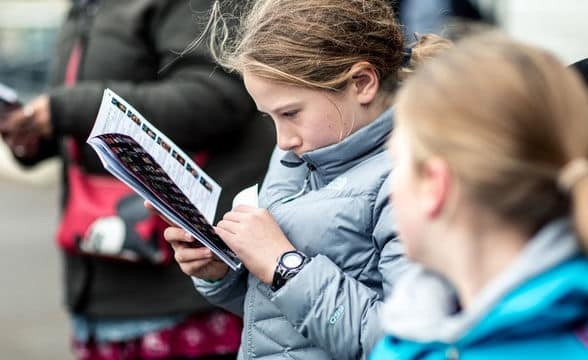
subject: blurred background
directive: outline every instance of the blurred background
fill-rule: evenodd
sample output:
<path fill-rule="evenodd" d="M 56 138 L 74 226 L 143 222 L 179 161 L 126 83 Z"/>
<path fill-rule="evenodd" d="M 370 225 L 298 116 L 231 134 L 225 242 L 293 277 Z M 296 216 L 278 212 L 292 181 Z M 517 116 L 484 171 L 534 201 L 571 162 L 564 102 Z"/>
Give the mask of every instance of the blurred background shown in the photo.
<path fill-rule="evenodd" d="M 69 324 L 61 303 L 61 291 L 59 254 L 52 243 L 47 241 L 49 233 L 53 233 L 56 225 L 58 193 L 57 184 L 58 161 L 49 161 L 29 171 L 25 171 L 14 164 L 4 144 L 0 141 L 0 222 L 1 226 L 0 257 L 0 359 L 71 359 L 69 348 Z M 68 6 L 68 2 L 60 0 L 29 1 L 25 0 L 11 1 L 0 0 L 0 82 L 15 88 L 25 102 L 46 87 L 47 71 L 58 26 Z"/>
<path fill-rule="evenodd" d="M 60 165 L 56 160 L 49 160 L 34 168 L 25 170 L 15 164 L 4 144 L 0 141 L 0 220 L 2 235 L 0 246 L 0 359 L 71 359 L 69 352 L 69 325 L 62 306 L 59 254 L 47 237 L 55 231 L 59 191 L 57 177 Z M 401 20 L 406 25 L 407 33 L 424 33 L 432 31 L 451 36 L 456 36 L 490 26 L 497 26 L 517 38 L 549 49 L 567 64 L 588 57 L 588 0 L 465 0 L 461 1 L 443 0 L 405 0 L 397 2 Z M 0 82 L 15 88 L 25 102 L 46 88 L 47 72 L 58 27 L 69 6 L 69 0 L 0 0 Z M 472 18 L 482 22 L 471 23 Z"/>

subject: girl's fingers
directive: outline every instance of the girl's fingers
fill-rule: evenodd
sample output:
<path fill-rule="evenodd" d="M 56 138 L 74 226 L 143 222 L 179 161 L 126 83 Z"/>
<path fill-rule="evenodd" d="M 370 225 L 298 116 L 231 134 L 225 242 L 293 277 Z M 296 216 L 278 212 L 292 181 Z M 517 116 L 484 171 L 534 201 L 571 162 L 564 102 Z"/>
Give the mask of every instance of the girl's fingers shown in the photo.
<path fill-rule="evenodd" d="M 182 229 L 178 227 L 169 227 L 164 230 L 164 239 L 170 243 L 175 242 L 185 242 L 192 243 L 194 240 L 192 236 L 188 233 Z"/>
<path fill-rule="evenodd" d="M 215 231 L 224 242 L 234 251 L 233 245 L 235 241 L 236 237 L 235 233 L 232 232 L 223 228 L 216 226 L 218 227 L 214 227 Z"/>
<path fill-rule="evenodd" d="M 244 213 L 249 213 L 254 212 L 259 208 L 241 204 L 234 208 L 231 212 Z"/>
<path fill-rule="evenodd" d="M 212 261 L 212 259 L 206 259 L 202 260 L 197 260 L 189 262 L 179 262 L 179 265 L 183 272 L 191 276 L 198 276 L 202 269 L 208 266 Z"/>
<path fill-rule="evenodd" d="M 214 256 L 210 249 L 205 247 L 195 248 L 179 247 L 175 252 L 175 258 L 177 262 L 182 263 L 187 263 L 207 261 L 211 261 Z"/>
<path fill-rule="evenodd" d="M 241 222 L 245 220 L 248 216 L 248 215 L 249 214 L 241 212 L 232 211 L 225 213 L 222 219 L 222 220 L 226 221 L 237 222 Z"/>
<path fill-rule="evenodd" d="M 224 237 L 237 234 L 240 224 L 235 222 L 222 220 L 214 227 L 214 229 L 220 237 L 224 239 Z"/>
<path fill-rule="evenodd" d="M 144 207 L 151 211 L 156 211 L 153 206 L 149 201 L 145 200 L 144 201 Z"/>

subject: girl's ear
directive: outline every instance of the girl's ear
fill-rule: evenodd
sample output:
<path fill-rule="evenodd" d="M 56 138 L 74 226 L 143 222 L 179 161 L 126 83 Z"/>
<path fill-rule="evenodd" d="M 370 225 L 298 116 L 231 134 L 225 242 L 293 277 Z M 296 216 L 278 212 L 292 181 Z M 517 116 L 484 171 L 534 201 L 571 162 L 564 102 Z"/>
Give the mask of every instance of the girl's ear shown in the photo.
<path fill-rule="evenodd" d="M 367 62 L 360 62 L 353 65 L 350 71 L 351 75 L 350 83 L 353 92 L 361 105 L 368 105 L 375 99 L 379 91 L 380 83 L 377 73 L 373 65 Z"/>
<path fill-rule="evenodd" d="M 439 158 L 431 158 L 423 163 L 420 175 L 423 181 L 424 191 L 426 194 L 423 206 L 428 217 L 432 219 L 437 218 L 448 204 L 450 191 L 452 180 L 451 172 L 447 163 L 447 162 Z"/>

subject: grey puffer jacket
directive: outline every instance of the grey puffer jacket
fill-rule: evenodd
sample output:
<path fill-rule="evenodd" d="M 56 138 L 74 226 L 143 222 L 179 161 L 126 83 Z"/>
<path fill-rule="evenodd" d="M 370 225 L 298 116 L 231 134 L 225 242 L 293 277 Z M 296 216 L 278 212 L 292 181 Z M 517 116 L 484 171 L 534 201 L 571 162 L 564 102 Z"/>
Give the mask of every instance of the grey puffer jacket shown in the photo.
<path fill-rule="evenodd" d="M 382 333 L 380 326 L 380 311 L 383 299 L 390 291 L 399 274 L 405 271 L 409 266 L 395 232 L 388 196 L 391 164 L 385 153 L 385 144 L 392 127 L 392 111 L 388 110 L 373 122 L 337 144 L 309 152 L 298 158 L 293 154 L 275 150 L 260 196 L 261 205 L 269 210 L 293 245 L 313 259 L 299 273 L 274 294 L 271 289 L 245 270 L 230 273 L 222 281 L 211 283 L 194 278 L 197 289 L 213 303 L 244 316 L 244 327 L 239 359 L 364 359 Z"/>

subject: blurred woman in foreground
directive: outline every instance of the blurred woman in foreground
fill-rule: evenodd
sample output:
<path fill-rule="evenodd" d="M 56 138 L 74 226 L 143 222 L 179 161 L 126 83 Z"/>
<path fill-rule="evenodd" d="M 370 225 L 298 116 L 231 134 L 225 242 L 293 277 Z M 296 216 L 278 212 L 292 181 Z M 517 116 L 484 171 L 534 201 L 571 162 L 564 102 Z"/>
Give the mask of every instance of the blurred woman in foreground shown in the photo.
<path fill-rule="evenodd" d="M 588 243 L 588 97 L 578 76 L 543 51 L 516 43 L 497 35 L 484 35 L 464 42 L 424 67 L 407 81 L 397 97 L 396 127 L 390 149 L 394 158 L 393 197 L 399 231 L 408 257 L 423 265 L 401 278 L 384 307 L 384 325 L 388 334 L 372 352 L 372 359 L 492 358 L 509 359 L 588 358 L 588 261 L 580 247 Z"/>

